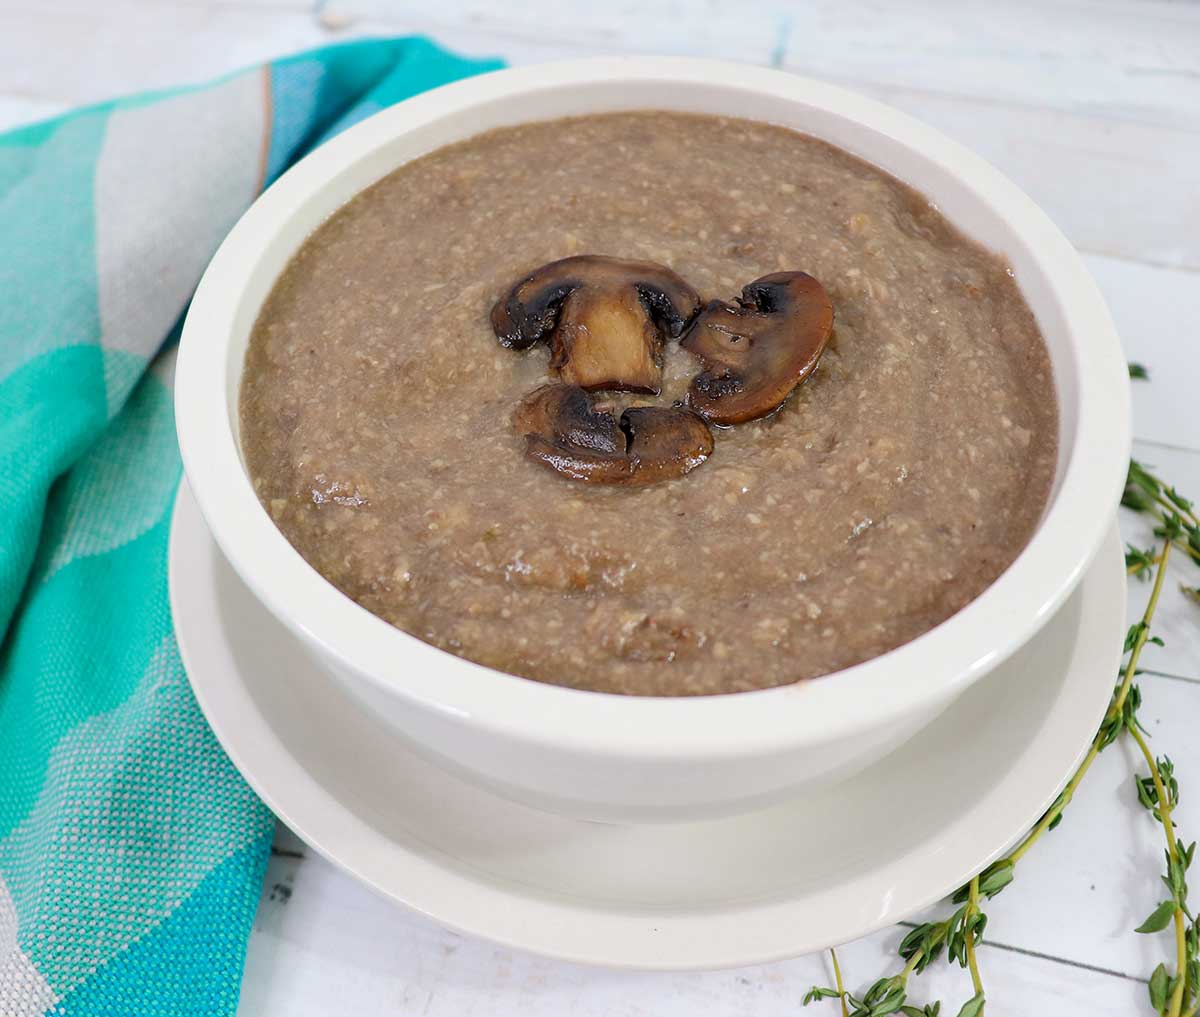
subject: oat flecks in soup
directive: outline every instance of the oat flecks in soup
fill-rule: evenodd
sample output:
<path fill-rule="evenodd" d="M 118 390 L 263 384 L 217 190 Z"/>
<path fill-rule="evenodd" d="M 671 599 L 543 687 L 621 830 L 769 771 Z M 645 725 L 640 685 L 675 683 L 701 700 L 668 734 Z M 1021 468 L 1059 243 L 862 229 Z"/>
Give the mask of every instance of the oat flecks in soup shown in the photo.
<path fill-rule="evenodd" d="M 284 534 L 319 572 L 365 607 L 425 641 L 501 670 L 563 685 L 631 694 L 686 695 L 750 690 L 816 676 L 868 659 L 920 635 L 971 601 L 1006 568 L 1029 539 L 1047 499 L 1056 461 L 1057 409 L 1048 356 L 1031 314 L 1003 262 L 961 236 L 919 194 L 836 148 L 781 128 L 739 120 L 646 112 L 592 116 L 489 132 L 410 163 L 354 199 L 311 237 L 282 276 L 254 326 L 241 398 L 243 448 L 260 498 Z M 773 415 L 717 431 L 711 457 L 687 475 L 644 486 L 596 486 L 567 479 L 524 456 L 524 438 L 509 424 L 516 405 L 549 378 L 546 346 L 515 352 L 498 345 L 487 315 L 498 298 L 538 266 L 573 254 L 597 254 L 667 265 L 707 300 L 730 300 L 753 278 L 779 271 L 806 271 L 825 285 L 836 312 L 833 333 L 817 368 Z M 611 396 L 621 406 L 683 400 L 698 364 L 672 340 L 666 344 L 662 396 Z"/>

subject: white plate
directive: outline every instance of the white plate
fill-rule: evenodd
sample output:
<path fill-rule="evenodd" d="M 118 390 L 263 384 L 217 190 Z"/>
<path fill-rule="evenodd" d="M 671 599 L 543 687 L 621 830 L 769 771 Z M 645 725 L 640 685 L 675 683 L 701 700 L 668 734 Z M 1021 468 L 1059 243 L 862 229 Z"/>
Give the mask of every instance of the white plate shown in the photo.
<path fill-rule="evenodd" d="M 533 952 L 585 963 L 648 969 L 706 968 L 750 964 L 814 951 L 895 923 L 956 887 L 993 859 L 1037 820 L 1077 765 L 1104 711 L 1117 671 L 1124 626 L 1125 576 L 1116 525 L 1079 589 L 1031 644 L 970 690 L 913 742 L 858 776 L 759 812 L 721 820 L 662 826 L 618 826 L 567 820 L 506 801 L 444 772 L 412 753 L 304 656 L 283 627 L 257 603 L 219 554 L 184 483 L 175 506 L 170 549 L 170 591 L 177 636 L 193 689 L 219 740 L 249 783 L 282 820 L 331 861 L 382 893 L 450 927 Z"/>

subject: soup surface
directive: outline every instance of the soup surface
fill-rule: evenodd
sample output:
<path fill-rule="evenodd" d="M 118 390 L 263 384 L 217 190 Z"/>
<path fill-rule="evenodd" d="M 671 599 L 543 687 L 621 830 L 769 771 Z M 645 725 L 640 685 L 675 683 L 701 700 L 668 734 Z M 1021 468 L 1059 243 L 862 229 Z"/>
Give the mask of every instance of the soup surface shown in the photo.
<path fill-rule="evenodd" d="M 818 676 L 876 656 L 922 634 L 973 600 L 1009 565 L 1031 536 L 1048 496 L 1057 457 L 1057 408 L 1048 354 L 1007 264 L 960 234 L 920 195 L 879 170 L 829 145 L 783 128 L 734 119 L 647 111 L 565 119 L 491 131 L 409 163 L 355 198 L 315 232 L 283 273 L 252 331 L 241 395 L 242 444 L 260 500 L 285 536 L 323 576 L 370 611 L 427 642 L 501 671 L 578 688 L 642 695 L 693 695 L 752 690 Z M 595 485 L 567 478 L 530 459 L 510 420 L 521 399 L 550 378 L 545 344 L 517 352 L 500 347 L 488 318 L 494 302 L 539 265 L 578 253 L 658 262 L 680 274 L 705 299 L 733 300 L 745 284 L 767 273 L 799 269 L 821 280 L 834 306 L 833 333 L 816 369 L 772 416 L 714 431 L 715 447 L 707 461 L 683 477 L 641 486 Z M 610 398 L 620 405 L 670 404 L 684 397 L 698 364 L 676 341 L 666 343 L 662 394 Z"/>

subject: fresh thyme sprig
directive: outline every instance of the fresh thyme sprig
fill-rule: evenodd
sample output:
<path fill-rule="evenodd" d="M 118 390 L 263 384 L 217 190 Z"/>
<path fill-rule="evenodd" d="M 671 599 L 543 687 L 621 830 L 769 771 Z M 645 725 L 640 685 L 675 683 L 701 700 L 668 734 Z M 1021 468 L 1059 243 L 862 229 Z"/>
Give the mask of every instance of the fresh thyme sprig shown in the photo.
<path fill-rule="evenodd" d="M 1121 505 L 1150 516 L 1158 522 L 1153 533 L 1161 539 L 1170 539 L 1177 547 L 1200 564 L 1200 518 L 1192 502 L 1178 493 L 1173 486 L 1167 486 L 1143 465 L 1131 459 Z M 1128 573 L 1143 576 L 1151 566 L 1152 559 L 1144 557 L 1152 553 L 1128 546 L 1126 561 Z"/>
<path fill-rule="evenodd" d="M 900 942 L 897 954 L 906 963 L 897 974 L 878 979 L 861 997 L 845 989 L 835 950 L 830 951 L 837 987 L 815 986 L 804 996 L 804 1006 L 819 999 L 838 999 L 843 1017 L 884 1017 L 893 1013 L 913 1017 L 939 1017 L 940 1001 L 919 1007 L 907 1001 L 909 979 L 920 975 L 945 952 L 947 961 L 969 969 L 975 994 L 958 1010 L 958 1017 L 984 1017 L 985 996 L 976 955 L 988 918 L 980 908 L 981 898 L 993 898 L 1013 881 L 1016 866 L 1040 839 L 1059 824 L 1066 808 L 1097 756 L 1124 734 L 1131 738 L 1145 761 L 1149 776 L 1135 777 L 1137 799 L 1161 825 L 1166 839 L 1166 872 L 1161 878 L 1169 893 L 1135 931 L 1149 935 L 1173 928 L 1176 950 L 1173 970 L 1160 963 L 1149 981 L 1150 1003 L 1159 1017 L 1197 1017 L 1200 1010 L 1200 925 L 1189 906 L 1186 876 L 1195 855 L 1196 842 L 1184 847 L 1171 816 L 1179 801 L 1179 785 L 1169 756 L 1156 757 L 1149 748 L 1147 732 L 1137 717 L 1143 697 L 1135 680 L 1141 655 L 1147 644 L 1164 645 L 1151 631 L 1172 550 L 1178 549 L 1200 564 L 1200 522 L 1193 504 L 1135 460 L 1131 460 L 1122 505 L 1153 517 L 1161 547 L 1142 550 L 1128 544 L 1125 557 L 1128 575 L 1154 580 L 1142 619 L 1129 628 L 1124 647 L 1125 658 L 1107 711 L 1084 759 L 1049 809 L 1010 853 L 986 868 L 950 898 L 958 908 L 945 920 L 917 925 Z M 1149 377 L 1143 366 L 1130 364 L 1131 378 Z M 1200 602 L 1200 587 L 1182 586 L 1183 593 Z"/>

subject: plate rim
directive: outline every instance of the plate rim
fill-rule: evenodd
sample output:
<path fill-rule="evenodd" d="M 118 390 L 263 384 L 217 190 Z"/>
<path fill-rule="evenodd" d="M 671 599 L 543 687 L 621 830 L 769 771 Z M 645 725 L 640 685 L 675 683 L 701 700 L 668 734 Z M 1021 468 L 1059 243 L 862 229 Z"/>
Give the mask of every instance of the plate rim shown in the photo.
<path fill-rule="evenodd" d="M 204 641 L 189 637 L 192 595 L 185 580 L 208 548 L 224 561 L 202 518 L 186 480 L 181 481 L 172 510 L 168 555 L 169 598 L 179 651 L 190 686 L 214 735 L 243 778 L 278 818 L 327 861 L 382 896 L 445 927 L 508 947 L 572 963 L 629 970 L 677 971 L 737 967 L 795 957 L 856 939 L 898 922 L 938 900 L 987 865 L 1044 812 L 1074 772 L 1106 707 L 1120 657 L 1118 635 L 1114 635 L 1111 669 L 1094 668 L 1108 678 L 1085 711 L 1063 690 L 1055 699 L 1054 719 L 1082 730 L 1081 714 L 1089 723 L 1076 748 L 1056 764 L 1053 787 L 1019 807 L 1021 819 L 1002 824 L 1013 829 L 1002 839 L 988 835 L 986 844 L 958 849 L 963 858 L 950 878 L 896 906 L 893 891 L 870 917 L 845 918 L 846 904 L 837 900 L 896 863 L 891 862 L 813 895 L 749 902 L 746 907 L 686 912 L 609 910 L 534 893 L 522 895 L 517 882 L 472 878 L 470 868 L 433 845 L 396 841 L 374 828 L 322 787 L 261 714 L 236 674 L 198 664 Z M 1125 608 L 1123 560 L 1115 516 L 1110 531 L 1080 585 L 1108 586 L 1099 596 L 1119 599 L 1122 621 Z M 949 830 L 961 840 L 989 810 L 987 799 L 977 798 L 969 809 L 957 811 Z M 1018 761 L 1047 744 L 1062 748 L 1062 730 L 1044 725 Z M 715 925 L 745 925 L 753 920 L 755 935 L 712 934 Z M 990 786 L 993 796 L 1007 784 L 1020 784 L 1015 763 Z M 767 946 L 761 928 L 787 928 L 781 942 Z M 243 721 L 243 731 L 232 731 L 229 708 Z M 577 927 L 585 920 L 593 931 L 580 936 Z M 1080 691 L 1092 692 L 1079 677 Z"/>

